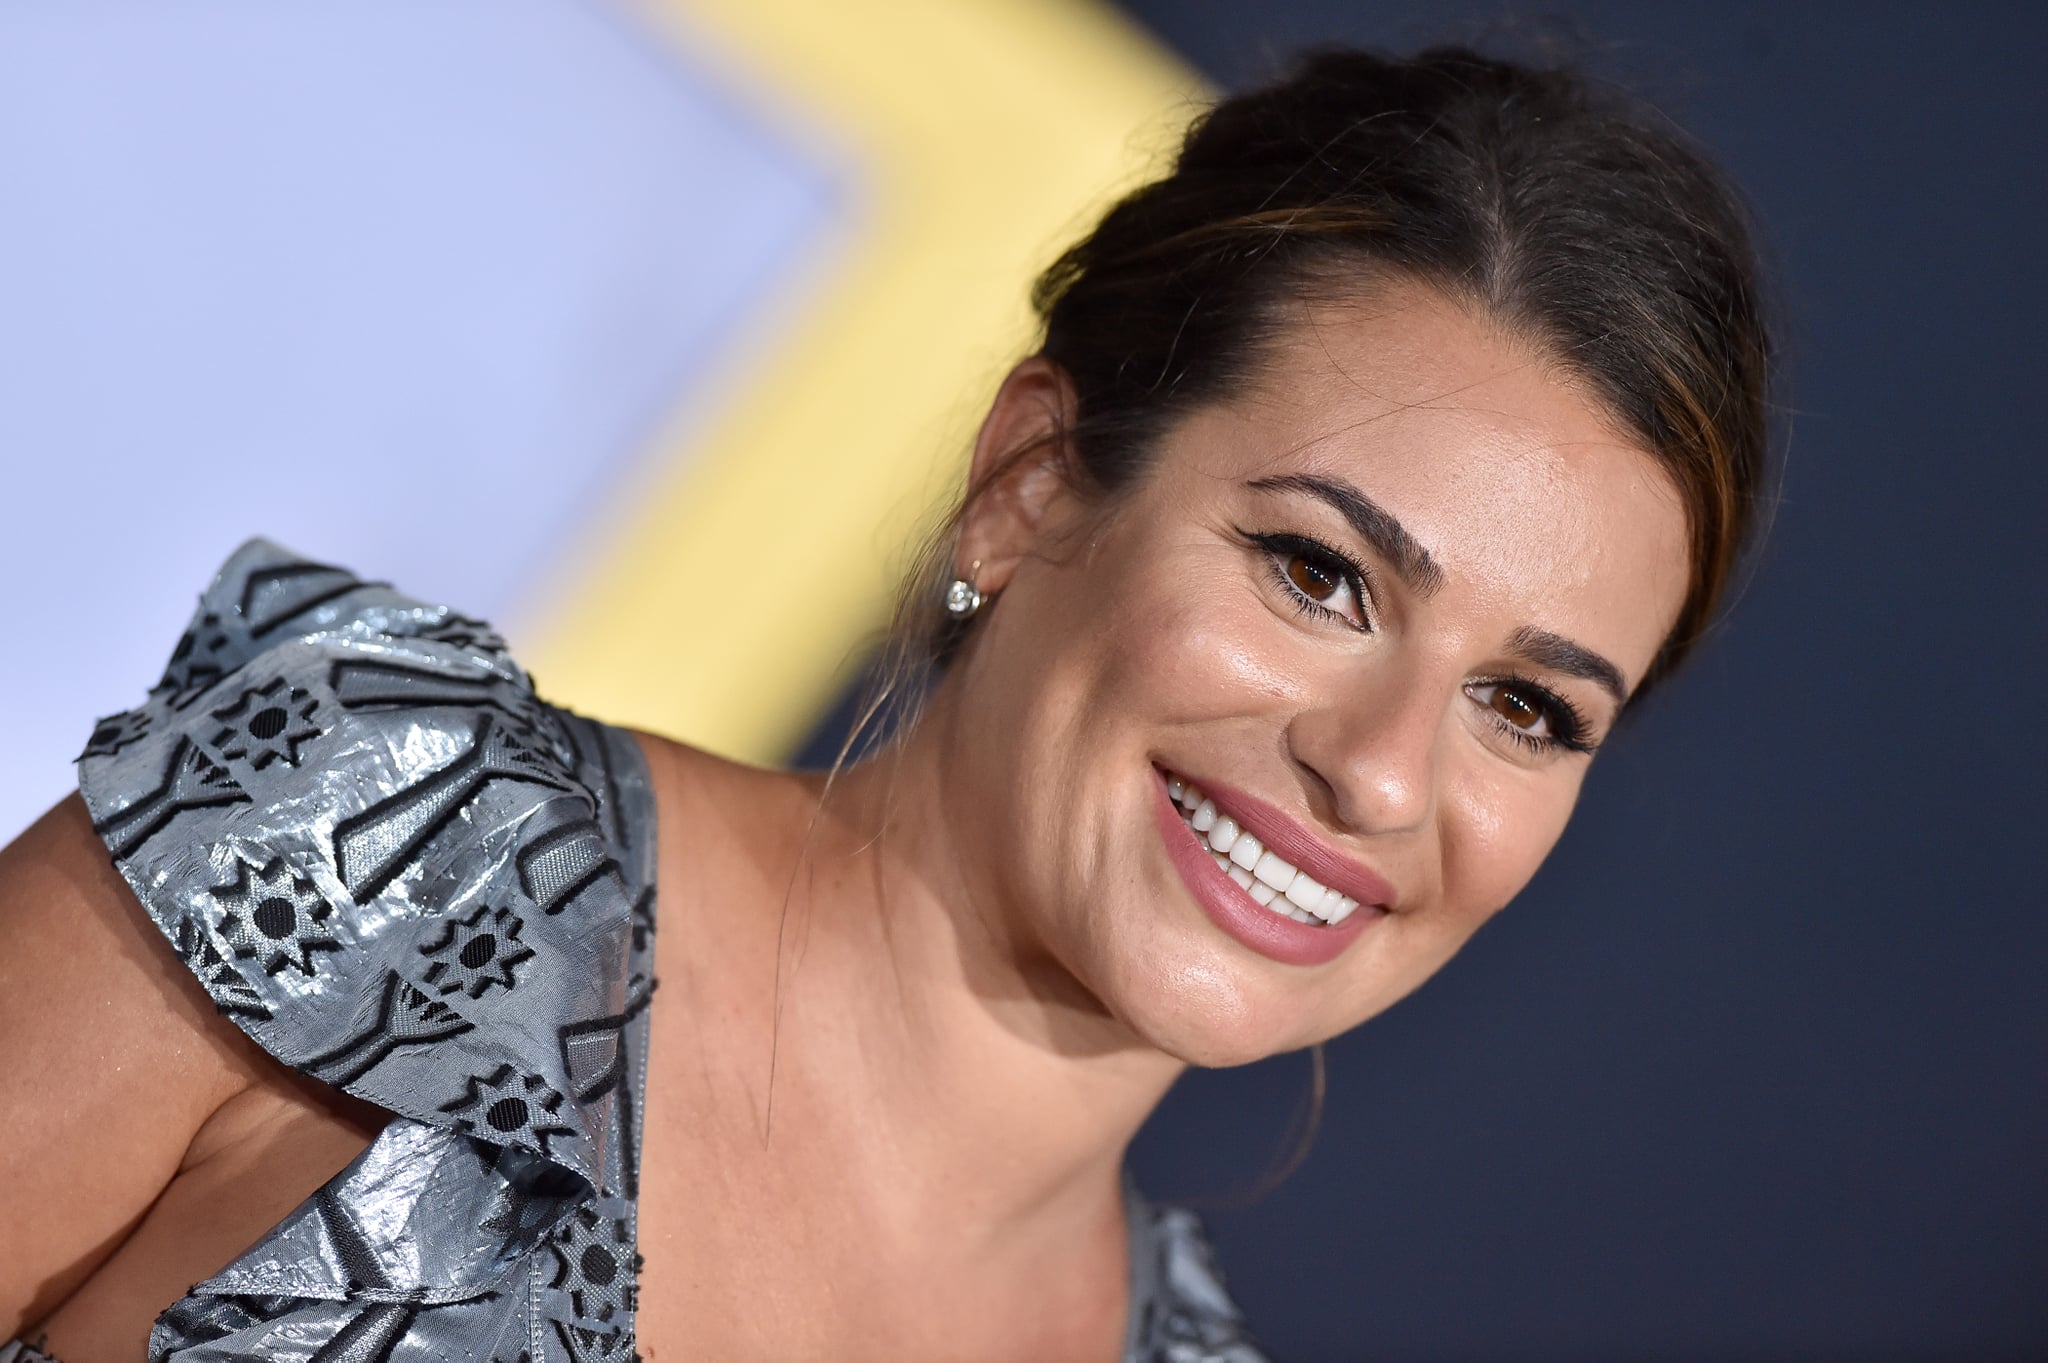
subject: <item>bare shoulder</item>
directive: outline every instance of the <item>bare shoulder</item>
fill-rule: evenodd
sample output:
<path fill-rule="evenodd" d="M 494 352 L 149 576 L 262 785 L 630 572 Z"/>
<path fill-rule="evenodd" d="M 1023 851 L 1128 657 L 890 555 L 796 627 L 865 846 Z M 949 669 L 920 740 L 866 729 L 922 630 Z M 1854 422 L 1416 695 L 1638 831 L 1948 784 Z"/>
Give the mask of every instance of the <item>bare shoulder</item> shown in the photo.
<path fill-rule="evenodd" d="M 728 799 L 766 790 L 780 774 L 719 755 L 710 750 L 643 730 L 627 729 L 644 754 L 658 794 L 687 805 L 695 812 L 717 807 Z"/>
<path fill-rule="evenodd" d="M 0 1030 L 7 1056 L 0 1068 L 0 1340 L 50 1311 L 111 1254 L 180 1169 L 193 1137 L 218 1109 L 253 1086 L 275 1082 L 283 1068 L 217 1012 L 114 869 L 78 795 L 66 798 L 0 853 Z"/>
<path fill-rule="evenodd" d="M 791 878 L 818 802 L 809 776 L 753 766 L 656 735 L 634 732 L 647 759 L 657 814 L 657 878 L 660 921 L 667 924 L 690 924 L 687 934 L 657 934 L 657 973 L 672 973 L 681 966 L 671 953 L 687 941 L 692 951 L 729 963 L 771 948 Z"/>
<path fill-rule="evenodd" d="M 630 730 L 646 758 L 663 828 L 685 825 L 694 828 L 714 827 L 735 832 L 740 836 L 721 840 L 739 853 L 760 842 L 774 842 L 773 831 L 801 820 L 815 804 L 815 797 L 807 794 L 808 779 L 798 774 L 754 766 L 682 742 L 638 730 Z"/>

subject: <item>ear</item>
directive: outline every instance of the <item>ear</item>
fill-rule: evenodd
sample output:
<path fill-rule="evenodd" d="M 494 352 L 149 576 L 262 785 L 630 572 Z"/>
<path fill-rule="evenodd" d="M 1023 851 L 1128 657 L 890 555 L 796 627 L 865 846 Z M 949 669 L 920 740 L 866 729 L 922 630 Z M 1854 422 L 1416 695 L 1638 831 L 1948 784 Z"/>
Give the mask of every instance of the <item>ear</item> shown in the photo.
<path fill-rule="evenodd" d="M 1059 525 L 1077 501 L 1064 465 L 1070 456 L 1069 435 L 1078 416 L 1078 401 L 1071 379 L 1057 363 L 1039 354 L 1018 363 L 1003 381 L 979 430 L 970 467 L 969 501 L 962 514 L 954 568 L 957 577 L 970 578 L 985 595 L 1002 590 L 1020 562 Z"/>

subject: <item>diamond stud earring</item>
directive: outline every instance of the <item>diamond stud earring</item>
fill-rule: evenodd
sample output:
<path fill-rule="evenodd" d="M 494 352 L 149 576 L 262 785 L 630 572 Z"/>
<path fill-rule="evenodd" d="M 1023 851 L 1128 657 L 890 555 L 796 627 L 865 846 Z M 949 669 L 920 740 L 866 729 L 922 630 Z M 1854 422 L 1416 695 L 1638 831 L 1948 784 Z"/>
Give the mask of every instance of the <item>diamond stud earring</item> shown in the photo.
<path fill-rule="evenodd" d="M 981 563 L 978 559 L 970 569 L 970 578 L 956 578 L 947 587 L 944 594 L 944 605 L 948 615 L 957 620 L 965 620 L 973 616 L 982 606 L 984 598 L 971 579 L 978 571 Z"/>

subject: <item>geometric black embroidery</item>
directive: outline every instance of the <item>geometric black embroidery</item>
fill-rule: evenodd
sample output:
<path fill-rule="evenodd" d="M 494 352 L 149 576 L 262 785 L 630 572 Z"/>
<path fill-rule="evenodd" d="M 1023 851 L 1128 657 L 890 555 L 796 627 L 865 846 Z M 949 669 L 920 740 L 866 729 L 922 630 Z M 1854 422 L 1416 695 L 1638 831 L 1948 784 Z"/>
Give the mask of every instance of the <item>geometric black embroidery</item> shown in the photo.
<path fill-rule="evenodd" d="M 502 655 L 506 655 L 508 647 L 505 640 L 486 622 L 455 613 L 451 613 L 436 625 L 420 630 L 414 637 L 449 644 L 459 649 L 482 651 Z"/>
<path fill-rule="evenodd" d="M 570 768 L 589 784 L 585 768 L 595 767 L 602 776 L 603 797 L 600 806 L 611 844 L 622 853 L 631 848 L 633 831 L 629 822 L 625 819 L 616 775 L 609 757 L 608 744 L 600 725 L 557 707 L 550 707 L 557 720 L 561 734 L 567 745 Z M 584 740 L 579 743 L 578 732 L 584 733 Z"/>
<path fill-rule="evenodd" d="M 537 735 L 545 728 L 547 741 L 559 750 L 557 760 L 567 765 L 567 750 L 546 707 L 529 692 L 513 687 L 493 676 L 458 675 L 437 669 L 383 661 L 352 660 L 334 663 L 329 672 L 329 683 L 342 705 L 350 710 L 424 707 L 454 705 L 497 710 L 527 735 Z"/>
<path fill-rule="evenodd" d="M 550 1322 L 569 1359 L 576 1363 L 596 1363 L 602 1361 L 618 1360 L 622 1363 L 639 1356 L 631 1348 L 631 1339 L 622 1326 L 593 1327 L 550 1318 Z"/>
<path fill-rule="evenodd" d="M 304 688 L 288 685 L 282 676 L 261 687 L 249 689 L 235 702 L 212 712 L 213 718 L 227 724 L 210 741 L 228 759 L 246 759 L 259 771 L 280 758 L 289 766 L 298 766 L 300 744 L 320 736 L 323 730 L 311 722 L 317 705 Z"/>
<path fill-rule="evenodd" d="M 182 735 L 168 762 L 161 785 L 125 809 L 93 825 L 106 842 L 116 859 L 124 859 L 183 811 L 248 801 L 250 797 L 231 775 Z"/>
<path fill-rule="evenodd" d="M 256 991 L 221 953 L 198 921 L 188 916 L 180 919 L 174 938 L 174 946 L 180 957 L 200 981 L 220 1012 L 226 1014 L 238 1013 L 260 1019 L 271 1018 L 271 1011 Z"/>
<path fill-rule="evenodd" d="M 174 708 L 181 709 L 226 672 L 223 657 L 230 649 L 230 636 L 221 626 L 220 615 L 209 610 L 195 620 L 182 636 L 160 681 L 151 690 L 152 695 L 168 691 Z"/>
<path fill-rule="evenodd" d="M 546 757 L 536 751 L 497 716 L 487 712 L 477 717 L 469 750 L 443 768 L 336 826 L 334 837 L 336 867 L 355 902 L 365 903 L 416 859 L 424 845 L 494 780 L 505 779 L 579 792 Z"/>
<path fill-rule="evenodd" d="M 508 1062 L 488 1075 L 467 1077 L 463 1094 L 438 1109 L 457 1116 L 457 1128 L 500 1144 L 514 1144 L 523 1134 L 529 1143 L 537 1142 L 544 1154 L 550 1153 L 549 1142 L 554 1136 L 574 1134 L 574 1129 L 556 1119 L 564 1097 L 539 1076 L 518 1074 Z"/>
<path fill-rule="evenodd" d="M 146 735 L 151 725 L 151 712 L 146 709 L 136 709 L 101 718 L 96 724 L 87 746 L 78 759 L 111 755 Z"/>
<path fill-rule="evenodd" d="M 439 939 L 420 945 L 420 953 L 435 958 L 425 971 L 424 980 L 442 995 L 466 991 L 471 998 L 480 998 L 493 983 L 509 991 L 517 983 L 512 967 L 534 956 L 533 950 L 520 944 L 523 921 L 508 908 L 479 907 L 467 919 L 444 919 Z"/>
<path fill-rule="evenodd" d="M 607 1106 L 614 1129 L 612 1148 L 619 1156 L 621 1188 L 603 1187 L 605 1194 L 638 1198 L 637 1167 L 639 1143 L 635 1133 L 634 1090 L 626 1081 L 630 1062 L 626 1029 L 649 1005 L 653 989 L 640 987 L 637 974 L 623 1013 L 562 1025 L 557 1028 L 558 1044 L 573 1096 L 579 1103 L 590 1104 L 609 1094 L 611 1099 Z"/>
<path fill-rule="evenodd" d="M 401 1046 L 439 1041 L 471 1030 L 476 1025 L 445 1003 L 430 997 L 394 972 L 386 973 L 376 1017 L 367 1027 L 330 1050 L 298 1062 L 303 1069 L 330 1084 L 343 1087 L 356 1081 Z"/>
<path fill-rule="evenodd" d="M 632 1015 L 626 1013 L 567 1024 L 558 1028 L 558 1042 L 572 1090 L 579 1103 L 589 1103 L 612 1089 L 624 1076 L 625 1062 L 622 1032 Z"/>
<path fill-rule="evenodd" d="M 498 693 L 501 681 L 493 676 L 457 675 L 435 669 L 384 661 L 350 660 L 334 662 L 329 673 L 329 684 L 343 706 L 349 709 L 420 707 L 439 705 L 491 706 L 503 710 L 509 709 Z"/>
<path fill-rule="evenodd" d="M 635 1309 L 635 1263 L 625 1222 L 602 1216 L 586 1205 L 569 1217 L 547 1245 L 555 1261 L 555 1271 L 548 1287 L 568 1291 L 575 1314 L 588 1322 L 609 1323 L 622 1312 Z"/>
<path fill-rule="evenodd" d="M 211 892 L 228 911 L 218 927 L 238 958 L 260 957 L 267 973 L 275 976 L 289 965 L 310 978 L 316 974 L 311 952 L 339 950 L 341 943 L 321 927 L 333 909 L 318 893 L 312 882 L 294 871 L 280 855 L 261 868 L 246 860 L 238 860 L 237 879 L 230 884 L 213 888 Z"/>
<path fill-rule="evenodd" d="M 318 605 L 358 589 L 376 584 L 364 583 L 345 570 L 304 560 L 253 571 L 245 582 L 239 605 L 253 637 L 259 638 Z"/>
<path fill-rule="evenodd" d="M 580 820 L 542 835 L 520 850 L 516 861 L 522 889 L 549 915 L 558 914 L 594 883 L 608 879 L 623 896 L 625 885 L 619 864 L 613 857 L 595 820 Z"/>
<path fill-rule="evenodd" d="M 655 944 L 645 772 L 629 737 L 540 702 L 502 640 L 485 622 L 373 590 L 347 573 L 252 544 L 206 594 L 148 706 L 95 724 L 84 773 L 109 844 L 206 995 L 290 1066 L 444 1130 L 439 1141 L 404 1144 L 405 1215 L 419 1218 L 419 1248 L 450 1251 L 465 1295 L 448 1302 L 387 1235 L 390 1205 L 363 1199 L 361 1185 L 334 1179 L 289 1224 L 320 1240 L 320 1260 L 300 1273 L 268 1250 L 239 1259 L 217 1288 L 198 1289 L 159 1315 L 163 1343 L 218 1353 L 229 1337 L 281 1341 L 311 1330 L 308 1363 L 399 1363 L 416 1355 L 523 1363 L 634 1362 L 632 1324 L 640 1266 L 632 1246 L 638 1148 L 636 1085 Z M 364 934 L 350 913 L 415 881 L 417 928 Z M 288 833 L 254 841 L 193 836 L 254 796 Z M 552 934 L 590 956 L 591 989 L 553 990 Z M 334 752 L 339 717 L 386 710 L 362 728 L 380 741 Z M 269 643 L 305 636 L 271 666 L 257 660 Z M 479 1281 L 475 1268 L 513 1263 L 523 1272 Z M 482 857 L 441 858 L 459 839 Z M 332 854 L 335 879 L 313 861 Z"/>

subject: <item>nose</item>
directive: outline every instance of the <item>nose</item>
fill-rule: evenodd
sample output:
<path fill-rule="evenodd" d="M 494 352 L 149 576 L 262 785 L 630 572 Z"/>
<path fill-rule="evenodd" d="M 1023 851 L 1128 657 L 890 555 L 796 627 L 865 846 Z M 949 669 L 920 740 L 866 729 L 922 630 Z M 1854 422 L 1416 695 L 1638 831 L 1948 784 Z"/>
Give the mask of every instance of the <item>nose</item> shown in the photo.
<path fill-rule="evenodd" d="M 1435 817 L 1439 780 L 1438 763 L 1447 702 L 1411 677 L 1374 688 L 1367 694 L 1352 693 L 1301 709 L 1286 728 L 1289 757 L 1322 789 L 1334 822 L 1348 832 L 1363 835 L 1396 834 L 1426 828 Z"/>

